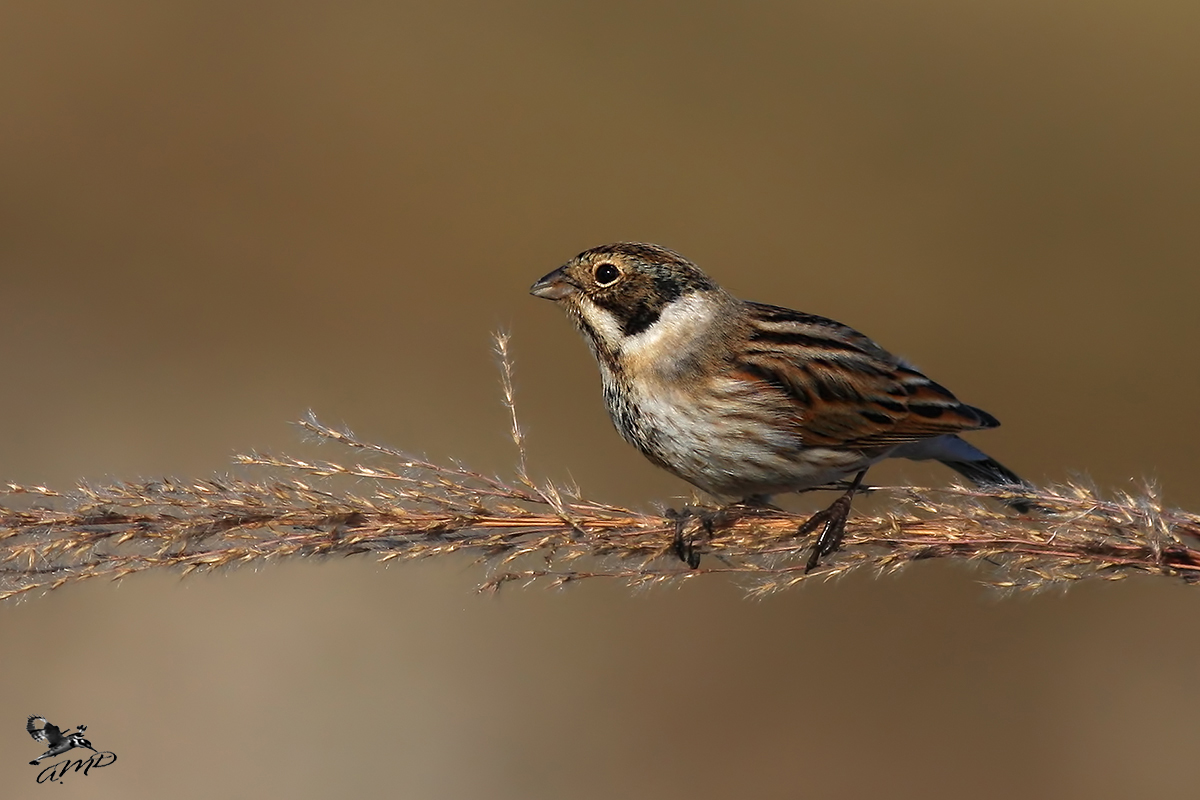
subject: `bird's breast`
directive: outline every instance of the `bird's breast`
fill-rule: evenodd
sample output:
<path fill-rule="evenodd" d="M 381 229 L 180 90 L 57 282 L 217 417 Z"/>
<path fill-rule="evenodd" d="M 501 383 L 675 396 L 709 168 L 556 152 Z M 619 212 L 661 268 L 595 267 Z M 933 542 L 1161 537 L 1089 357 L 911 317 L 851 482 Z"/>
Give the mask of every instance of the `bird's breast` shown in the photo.
<path fill-rule="evenodd" d="M 635 387 L 606 381 L 605 398 L 610 417 L 623 438 L 639 449 L 651 461 L 704 490 L 719 496 L 740 497 L 806 488 L 840 478 L 862 461 L 862 454 L 803 447 L 796 427 L 750 400 L 734 384 L 702 386 L 644 382 Z"/>

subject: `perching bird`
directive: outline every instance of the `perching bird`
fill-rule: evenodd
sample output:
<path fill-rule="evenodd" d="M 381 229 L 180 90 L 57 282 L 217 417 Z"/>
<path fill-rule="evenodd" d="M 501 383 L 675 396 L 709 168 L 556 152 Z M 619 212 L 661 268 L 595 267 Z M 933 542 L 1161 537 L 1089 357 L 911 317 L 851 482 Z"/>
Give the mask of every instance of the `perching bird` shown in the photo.
<path fill-rule="evenodd" d="M 586 251 L 532 285 L 531 294 L 557 302 L 582 332 L 600 367 L 606 406 L 617 431 L 654 463 L 709 493 L 753 505 L 767 504 L 771 494 L 805 490 L 850 478 L 850 488 L 828 508 L 816 514 L 799 530 L 803 534 L 821 528 L 808 568 L 839 547 L 852 499 L 869 467 L 887 457 L 941 461 L 979 486 L 1029 487 L 1020 477 L 958 436 L 958 432 L 997 427 L 998 421 L 984 410 L 962 403 L 949 391 L 852 328 L 821 316 L 736 299 L 680 254 L 654 244 L 616 242 Z M 1009 504 L 1024 512 L 1032 507 L 1018 498 Z M 685 556 L 694 567 L 699 556 Z"/>
<path fill-rule="evenodd" d="M 83 735 L 87 725 L 77 725 L 77 730 L 64 736 L 58 727 L 50 723 L 43 717 L 35 715 L 30 715 L 27 721 L 27 731 L 35 741 L 46 741 L 50 748 L 43 754 L 29 763 L 36 766 L 43 759 L 59 755 L 77 747 L 89 749 L 96 753 L 94 746 Z M 34 727 L 37 720 L 44 724 L 42 728 Z"/>

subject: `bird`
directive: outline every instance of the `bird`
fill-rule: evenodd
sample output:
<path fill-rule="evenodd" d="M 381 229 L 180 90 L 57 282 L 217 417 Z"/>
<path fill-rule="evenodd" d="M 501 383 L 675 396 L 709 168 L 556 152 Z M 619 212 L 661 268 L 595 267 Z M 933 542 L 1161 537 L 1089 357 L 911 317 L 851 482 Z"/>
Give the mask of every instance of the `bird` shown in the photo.
<path fill-rule="evenodd" d="M 769 506 L 772 495 L 837 485 L 847 490 L 828 507 L 814 514 L 796 531 L 799 536 L 819 532 L 806 567 L 809 572 L 840 546 L 853 499 L 869 467 L 886 458 L 939 461 L 980 487 L 1009 487 L 1017 494 L 1031 485 L 957 434 L 999 426 L 993 415 L 958 400 L 953 393 L 858 331 L 830 318 L 736 298 L 681 254 L 655 243 L 619 242 L 588 249 L 531 285 L 531 295 L 556 302 L 580 331 L 599 365 L 606 408 L 617 431 L 650 461 L 711 495 L 751 507 Z M 677 526 L 677 553 L 695 569 L 700 555 L 681 545 Z M 1016 496 L 1006 502 L 1018 511 L 1031 511 L 1032 504 Z"/>
<path fill-rule="evenodd" d="M 27 731 L 35 741 L 46 741 L 50 748 L 43 754 L 29 763 L 36 766 L 43 759 L 59 755 L 77 747 L 89 749 L 96 753 L 94 746 L 83 735 L 87 725 L 78 725 L 75 732 L 63 735 L 59 727 L 51 723 L 45 718 L 38 715 L 30 715 L 27 720 Z M 34 726 L 39 720 L 44 726 L 40 728 Z"/>

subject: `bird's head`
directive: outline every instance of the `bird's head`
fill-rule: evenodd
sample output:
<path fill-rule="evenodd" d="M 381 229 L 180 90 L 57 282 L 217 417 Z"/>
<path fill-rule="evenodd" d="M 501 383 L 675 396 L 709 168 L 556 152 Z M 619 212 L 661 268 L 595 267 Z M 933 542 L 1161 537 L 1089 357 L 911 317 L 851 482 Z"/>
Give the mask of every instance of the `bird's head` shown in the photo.
<path fill-rule="evenodd" d="M 587 250 L 536 282 L 531 288 L 532 295 L 555 301 L 562 307 L 590 341 L 598 355 L 619 353 L 627 340 L 642 334 L 655 325 L 673 305 L 694 300 L 698 294 L 723 294 L 717 284 L 684 257 L 664 247 L 642 243 L 615 243 Z"/>

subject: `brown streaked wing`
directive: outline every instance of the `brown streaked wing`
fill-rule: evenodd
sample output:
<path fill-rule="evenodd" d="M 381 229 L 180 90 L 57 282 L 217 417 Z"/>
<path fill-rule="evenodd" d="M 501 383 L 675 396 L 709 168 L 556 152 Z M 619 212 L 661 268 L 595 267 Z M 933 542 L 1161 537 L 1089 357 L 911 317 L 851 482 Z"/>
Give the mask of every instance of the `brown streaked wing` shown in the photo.
<path fill-rule="evenodd" d="M 865 336 L 833 320 L 777 307 L 750 304 L 755 314 L 743 354 L 733 371 L 739 379 L 763 383 L 796 407 L 795 419 L 804 445 L 865 448 L 893 446 L 960 431 L 997 426 L 997 422 L 988 414 L 958 401 L 948 390 L 906 365 Z"/>

